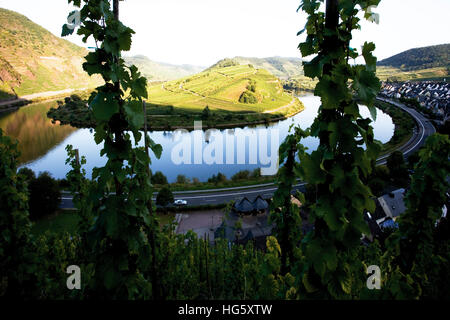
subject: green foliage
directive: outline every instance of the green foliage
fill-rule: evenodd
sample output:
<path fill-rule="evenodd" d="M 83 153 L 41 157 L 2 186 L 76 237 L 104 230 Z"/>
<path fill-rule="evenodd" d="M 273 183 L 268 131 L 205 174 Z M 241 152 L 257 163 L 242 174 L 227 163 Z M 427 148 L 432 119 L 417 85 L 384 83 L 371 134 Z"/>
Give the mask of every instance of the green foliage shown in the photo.
<path fill-rule="evenodd" d="M 248 90 L 246 91 L 244 91 L 239 98 L 239 102 L 247 104 L 256 104 L 258 101 L 257 97 L 255 95 L 252 91 Z"/>
<path fill-rule="evenodd" d="M 208 180 L 209 183 L 214 183 L 216 185 L 227 181 L 227 177 L 223 174 L 219 172 L 217 175 L 214 175 L 210 178 Z"/>
<path fill-rule="evenodd" d="M 134 135 L 136 146 L 143 137 L 147 145 L 158 158 L 161 153 L 161 146 L 154 143 L 147 134 L 144 138 L 139 131 L 144 121 L 142 99 L 147 97 L 146 80 L 134 65 L 126 66 L 120 52 L 130 50 L 133 31 L 118 20 L 118 12 L 114 12 L 108 0 L 75 1 L 67 1 L 80 8 L 81 22 L 76 34 L 83 35 L 83 42 L 92 37 L 97 45 L 96 50 L 87 55 L 83 68 L 89 75 L 100 74 L 106 84 L 97 88 L 88 101 L 95 123 L 95 140 L 97 144 L 105 143 L 100 155 L 106 155 L 108 160 L 104 167 L 93 169 L 93 183 L 85 186 L 80 176 L 80 166 L 72 161 L 73 173 L 75 180 L 73 191 L 82 190 L 84 194 L 79 200 L 78 206 L 84 222 L 82 229 L 87 232 L 85 247 L 93 253 L 86 262 L 94 266 L 93 275 L 88 285 L 89 291 L 99 297 L 120 298 L 136 298 L 150 295 L 157 296 L 158 280 L 148 264 L 155 264 L 156 256 L 154 238 L 159 229 L 157 222 L 152 213 L 151 195 L 153 194 L 149 169 L 150 159 L 146 149 L 141 147 L 133 147 L 129 131 Z M 98 215 L 91 228 L 89 219 L 93 211 Z M 151 270 L 151 276 L 145 276 L 145 270 Z"/>
<path fill-rule="evenodd" d="M 244 180 L 248 179 L 250 175 L 250 171 L 246 170 L 243 170 L 238 172 L 231 177 L 231 180 L 234 181 Z"/>
<path fill-rule="evenodd" d="M 307 199 L 310 212 L 310 219 L 314 224 L 314 231 L 307 236 L 302 245 L 302 252 L 305 256 L 302 275 L 302 286 L 307 293 L 313 297 L 332 298 L 352 298 L 362 286 L 360 272 L 364 271 L 362 262 L 355 259 L 360 241 L 361 234 L 368 234 L 369 230 L 363 218 L 364 210 L 373 211 L 375 207 L 371 197 L 371 190 L 360 180 L 371 173 L 371 162 L 375 160 L 381 146 L 374 140 L 371 120 L 362 118 L 356 99 L 367 106 L 375 119 L 374 99 L 381 85 L 375 75 L 376 59 L 371 52 L 376 48 L 373 43 L 365 43 L 362 50 L 366 65 L 350 65 L 347 60 L 358 57 L 358 52 L 350 47 L 352 32 L 360 27 L 358 13 L 361 9 L 367 18 L 371 18 L 370 9 L 378 4 L 380 0 L 366 1 L 327 1 L 327 13 L 321 11 L 321 1 L 310 0 L 302 2 L 299 9 L 309 14 L 305 29 L 298 33 L 307 32 L 306 41 L 298 45 L 303 57 L 316 55 L 311 61 L 303 63 L 306 77 L 319 79 L 314 94 L 321 97 L 322 104 L 317 117 L 311 127 L 311 135 L 320 139 L 320 146 L 309 155 L 305 153 L 299 155 L 301 165 L 297 170 L 298 175 L 316 188 L 315 198 Z M 361 148 L 364 143 L 368 149 Z"/>
<path fill-rule="evenodd" d="M 211 114 L 211 112 L 209 108 L 209 106 L 207 106 L 203 109 L 202 114 L 202 120 L 206 120 L 210 118 Z"/>
<path fill-rule="evenodd" d="M 281 273 L 286 274 L 289 269 L 294 269 L 295 259 L 294 255 L 295 249 L 300 244 L 301 236 L 300 232 L 301 222 L 299 211 L 299 207 L 291 201 L 291 194 L 293 186 L 296 181 L 296 172 L 300 169 L 299 163 L 295 161 L 296 155 L 304 155 L 306 149 L 300 144 L 300 140 L 307 137 L 309 133 L 304 131 L 298 127 L 296 127 L 293 134 L 288 135 L 282 144 L 279 149 L 279 161 L 284 164 L 278 171 L 276 183 L 278 187 L 271 203 L 271 219 L 276 225 L 274 232 L 279 240 L 281 249 Z M 298 193 L 296 196 L 301 203 L 305 202 L 304 194 Z"/>
<path fill-rule="evenodd" d="M 420 160 L 415 167 L 415 171 L 412 177 L 411 186 L 406 196 L 405 202 L 407 210 L 399 219 L 399 232 L 392 235 L 389 239 L 388 251 L 385 256 L 387 264 L 396 270 L 394 274 L 388 274 L 387 284 L 391 295 L 396 298 L 427 298 L 436 299 L 448 298 L 448 283 L 443 283 L 441 279 L 446 278 L 450 257 L 448 249 L 450 245 L 448 234 L 444 236 L 439 235 L 441 229 L 447 223 L 446 219 L 441 219 L 443 205 L 448 201 L 446 193 L 449 188 L 447 178 L 450 173 L 450 164 L 448 160 L 450 156 L 450 141 L 447 135 L 434 134 L 427 139 L 425 147 L 419 151 Z M 396 288 L 403 286 L 402 291 Z M 440 227 L 436 228 L 438 222 Z"/>
<path fill-rule="evenodd" d="M 35 277 L 33 266 L 34 258 L 33 253 L 34 249 L 32 239 L 30 235 L 31 225 L 28 212 L 28 195 L 27 188 L 24 176 L 17 173 L 17 161 L 19 154 L 17 150 L 17 143 L 12 141 L 10 137 L 3 135 L 3 131 L 0 128 L 0 239 L 0 297 L 16 298 L 33 296 L 33 292 Z"/>
<path fill-rule="evenodd" d="M 59 186 L 58 181 L 52 178 L 48 172 L 42 172 L 37 178 L 30 181 L 28 187 L 30 195 L 29 199 L 29 203 L 30 215 L 31 219 L 36 220 L 44 216 L 53 214 L 58 208 L 61 200 L 61 192 Z"/>
<path fill-rule="evenodd" d="M 189 177 L 188 179 L 185 175 L 177 175 L 176 182 L 176 183 L 181 184 L 186 184 L 190 183 Z"/>
<path fill-rule="evenodd" d="M 403 153 L 399 151 L 395 151 L 391 153 L 387 159 L 387 168 L 389 169 L 389 173 L 392 180 L 395 185 L 401 187 L 406 187 L 409 179 L 409 176 L 406 164 L 404 160 Z"/>
<path fill-rule="evenodd" d="M 164 185 L 168 184 L 168 182 L 166 176 L 160 171 L 158 171 L 154 173 L 151 178 L 151 183 L 154 184 Z"/>
<path fill-rule="evenodd" d="M 35 179 L 36 179 L 36 175 L 35 175 L 34 171 L 26 167 L 23 167 L 17 171 L 18 175 L 22 175 L 29 186 L 29 183 Z"/>
<path fill-rule="evenodd" d="M 173 203 L 174 199 L 173 193 L 172 192 L 168 186 L 164 186 L 158 193 L 157 195 L 156 202 L 157 205 L 164 207 L 172 203 Z"/>
<path fill-rule="evenodd" d="M 252 79 L 249 82 L 248 87 L 247 85 L 247 90 L 249 90 L 251 92 L 256 93 L 256 81 Z"/>

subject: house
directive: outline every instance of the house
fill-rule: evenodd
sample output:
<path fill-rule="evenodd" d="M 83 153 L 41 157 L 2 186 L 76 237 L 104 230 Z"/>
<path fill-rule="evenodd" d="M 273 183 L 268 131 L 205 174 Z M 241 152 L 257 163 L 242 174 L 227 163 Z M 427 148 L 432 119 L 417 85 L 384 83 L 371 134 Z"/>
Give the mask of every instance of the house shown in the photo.
<path fill-rule="evenodd" d="M 235 203 L 233 207 L 234 211 L 241 213 L 250 213 L 255 210 L 254 209 L 253 203 L 249 201 L 247 197 L 244 197 L 239 201 Z"/>
<path fill-rule="evenodd" d="M 368 225 L 371 232 L 371 235 L 367 237 L 371 242 L 375 239 L 380 239 L 383 235 L 383 231 L 387 229 L 393 228 L 397 228 L 397 223 L 394 221 L 407 210 L 404 203 L 405 189 L 402 188 L 391 192 L 380 197 L 376 199 L 376 206 L 375 210 L 372 214 L 368 212 L 364 213 L 364 219 Z"/>
<path fill-rule="evenodd" d="M 268 211 L 263 211 L 265 212 L 255 215 L 246 215 L 241 218 L 237 212 L 232 212 L 228 214 L 227 218 L 223 220 L 222 224 L 214 231 L 214 238 L 217 239 L 221 238 L 226 240 L 230 243 L 234 243 L 245 244 L 250 241 L 253 241 L 255 246 L 260 249 L 265 249 L 266 238 L 271 235 L 274 227 L 274 224 L 270 222 Z"/>
<path fill-rule="evenodd" d="M 252 202 L 246 197 L 242 198 L 241 200 L 236 202 L 233 207 L 233 210 L 236 212 L 246 214 L 255 213 L 265 211 L 267 210 L 269 206 L 266 200 L 264 200 L 261 196 L 257 196 L 255 200 Z"/>
<path fill-rule="evenodd" d="M 397 217 L 406 211 L 406 208 L 404 203 L 405 189 L 401 188 L 401 189 L 396 190 L 382 196 L 377 199 L 386 216 L 386 217 L 390 218 L 395 221 Z"/>

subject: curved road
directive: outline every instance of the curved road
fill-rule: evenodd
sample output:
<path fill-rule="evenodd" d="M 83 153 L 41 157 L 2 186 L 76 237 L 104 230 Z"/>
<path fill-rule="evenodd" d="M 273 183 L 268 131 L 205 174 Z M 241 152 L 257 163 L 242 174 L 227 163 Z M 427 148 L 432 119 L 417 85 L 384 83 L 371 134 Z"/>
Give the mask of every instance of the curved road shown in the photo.
<path fill-rule="evenodd" d="M 180 199 L 187 200 L 190 206 L 207 205 L 215 205 L 227 203 L 245 196 L 251 200 L 260 195 L 264 198 L 271 198 L 277 189 L 276 185 L 272 183 L 256 185 L 251 186 L 217 189 L 189 191 L 174 192 L 174 199 Z M 398 149 L 407 157 L 419 149 L 424 143 L 427 137 L 436 132 L 435 128 L 431 122 L 421 114 L 415 110 L 397 102 L 382 98 L 377 98 L 378 100 L 387 102 L 400 108 L 411 115 L 415 120 L 417 125 L 410 140 Z M 63 194 L 60 207 L 63 209 L 74 209 L 71 194 Z M 304 192 L 306 183 L 299 183 L 293 187 L 293 191 L 299 190 Z M 377 160 L 378 165 L 386 164 L 386 160 L 389 155 L 385 155 Z"/>

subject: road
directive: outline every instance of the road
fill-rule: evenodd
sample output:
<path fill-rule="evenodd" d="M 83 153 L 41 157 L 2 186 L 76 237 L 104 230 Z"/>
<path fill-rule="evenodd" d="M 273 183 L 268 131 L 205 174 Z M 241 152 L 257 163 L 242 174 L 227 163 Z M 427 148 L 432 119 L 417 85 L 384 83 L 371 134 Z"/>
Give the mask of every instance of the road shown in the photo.
<path fill-rule="evenodd" d="M 57 91 L 51 91 L 38 93 L 27 95 L 22 96 L 15 99 L 0 101 L 0 107 L 9 106 L 13 107 L 16 105 L 25 104 L 23 103 L 28 103 L 34 99 L 39 99 L 43 98 L 44 99 L 48 99 L 62 95 L 69 94 L 74 92 L 87 90 L 87 88 L 74 89 L 70 88 L 68 89 Z"/>
<path fill-rule="evenodd" d="M 180 199 L 187 200 L 189 206 L 210 205 L 216 205 L 223 204 L 245 197 L 249 198 L 251 201 L 259 195 L 267 199 L 272 197 L 277 188 L 272 182 L 267 184 L 255 185 L 251 186 L 230 188 L 191 191 L 186 191 L 174 192 L 174 196 L 175 200 Z M 381 101 L 388 102 L 402 109 L 410 114 L 415 120 L 418 128 L 414 130 L 413 135 L 409 141 L 398 149 L 407 157 L 419 149 L 423 144 L 428 136 L 436 132 L 434 127 L 430 121 L 418 112 L 402 104 L 381 98 L 377 98 Z M 73 209 L 72 197 L 68 194 L 63 194 L 60 207 L 63 209 Z M 293 187 L 293 192 L 298 190 L 304 192 L 306 183 L 300 182 Z M 387 154 L 376 161 L 378 165 L 386 164 Z"/>

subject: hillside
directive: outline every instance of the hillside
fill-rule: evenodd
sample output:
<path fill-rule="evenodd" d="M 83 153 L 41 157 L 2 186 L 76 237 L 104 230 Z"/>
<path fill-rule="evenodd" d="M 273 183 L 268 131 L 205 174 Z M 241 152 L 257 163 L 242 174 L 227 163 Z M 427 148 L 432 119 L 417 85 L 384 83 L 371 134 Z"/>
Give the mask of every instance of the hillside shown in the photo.
<path fill-rule="evenodd" d="M 133 64 L 137 66 L 141 72 L 148 80 L 153 81 L 163 81 L 172 80 L 192 75 L 200 72 L 205 69 L 204 67 L 191 65 L 174 65 L 165 63 L 157 62 L 151 60 L 147 57 L 142 55 L 138 55 L 136 56 L 128 57 L 124 57 L 126 64 L 131 65 Z"/>
<path fill-rule="evenodd" d="M 150 102 L 157 105 L 171 105 L 175 107 L 194 109 L 202 109 L 208 105 L 210 109 L 234 111 L 241 110 L 260 112 L 288 105 L 292 100 L 292 96 L 284 92 L 279 79 L 274 76 L 264 69 L 259 69 L 246 65 L 239 65 L 227 67 L 210 69 L 190 77 L 186 77 L 181 79 L 150 87 L 149 92 Z M 244 93 L 255 97 L 255 101 L 245 103 L 242 97 Z"/>
<path fill-rule="evenodd" d="M 0 8 L 0 101 L 17 95 L 21 96 L 40 92 L 64 90 L 69 88 L 76 89 L 94 87 L 100 83 L 98 78 L 90 77 L 83 71 L 82 66 L 87 50 L 68 41 L 55 36 L 51 33 L 22 15 L 13 11 Z"/>
<path fill-rule="evenodd" d="M 407 71 L 442 67 L 446 67 L 450 66 L 450 44 L 439 45 L 419 48 L 417 48 L 408 50 L 383 60 L 378 63 L 379 66 L 388 66 L 401 69 Z"/>
<path fill-rule="evenodd" d="M 240 57 L 235 57 L 231 59 L 227 58 L 220 61 L 208 69 L 213 69 L 219 67 L 224 67 L 236 65 L 246 65 L 250 64 L 259 69 L 264 69 L 268 71 L 275 76 L 282 79 L 294 78 L 295 77 L 302 76 L 303 74 L 302 60 L 298 58 L 272 57 L 264 58 Z"/>

